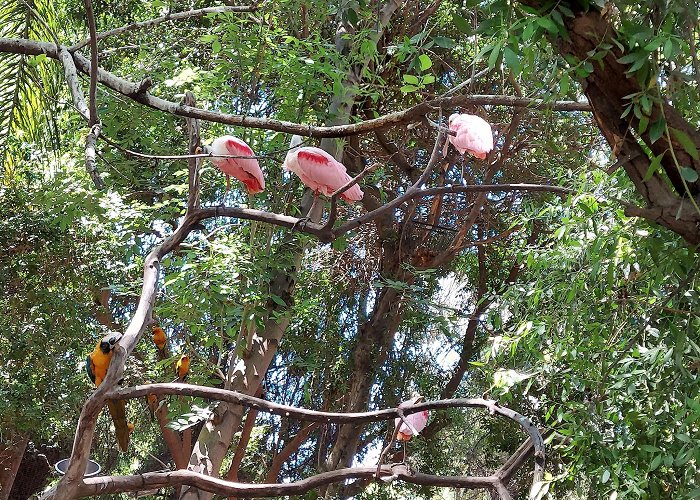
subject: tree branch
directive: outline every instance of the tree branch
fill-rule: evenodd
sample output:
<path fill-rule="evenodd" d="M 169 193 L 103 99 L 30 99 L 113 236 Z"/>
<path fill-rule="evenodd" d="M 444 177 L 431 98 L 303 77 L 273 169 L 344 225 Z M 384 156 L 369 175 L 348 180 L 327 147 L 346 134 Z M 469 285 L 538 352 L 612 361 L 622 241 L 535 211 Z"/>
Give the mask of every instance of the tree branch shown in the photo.
<path fill-rule="evenodd" d="M 170 487 L 185 484 L 223 496 L 235 496 L 241 498 L 283 496 L 300 495 L 319 487 L 356 478 L 373 478 L 376 472 L 375 467 L 355 467 L 336 470 L 319 474 L 296 482 L 273 484 L 261 484 L 233 483 L 217 478 L 187 470 L 181 470 L 170 472 L 153 472 L 130 476 L 104 476 L 85 479 L 78 492 L 80 496 L 104 495 L 113 493 Z M 382 466 L 381 471 L 382 476 L 393 478 L 417 485 L 468 488 L 487 488 L 495 490 L 499 480 L 493 476 L 478 477 L 466 476 L 438 476 L 413 471 L 405 465 L 399 464 L 391 466 Z"/>
<path fill-rule="evenodd" d="M 90 76 L 89 97 L 89 124 L 91 127 L 99 122 L 96 104 L 97 72 L 98 66 L 98 59 L 97 36 L 95 19 L 91 0 L 84 0 L 84 2 L 89 30 L 90 35 L 89 39 L 91 58 Z"/>
<path fill-rule="evenodd" d="M 255 12 L 258 8 L 257 4 L 249 6 L 228 6 L 212 7 L 175 13 L 169 13 L 164 16 L 144 21 L 132 23 L 115 29 L 96 34 L 96 40 L 101 40 L 110 36 L 118 35 L 127 32 L 152 27 L 165 22 L 174 21 L 196 17 L 202 17 L 206 15 L 214 13 L 235 12 Z M 90 37 L 68 48 L 71 53 L 79 50 L 90 43 Z"/>
<path fill-rule="evenodd" d="M 313 422 L 303 427 L 299 432 L 279 453 L 275 455 L 266 476 L 266 482 L 270 483 L 274 483 L 278 481 L 278 476 L 282 466 L 287 459 L 291 456 L 291 454 L 298 450 L 301 445 L 318 426 L 318 422 Z"/>
<path fill-rule="evenodd" d="M 323 225 L 322 229 L 327 231 L 331 229 L 337 219 L 337 201 L 339 196 L 361 180 L 365 176 L 379 168 L 380 164 L 375 164 L 365 168 L 362 172 L 353 178 L 333 193 L 330 198 L 331 205 L 327 222 Z"/>
<path fill-rule="evenodd" d="M 441 159 L 441 147 L 446 135 L 444 131 L 440 131 L 437 136 L 431 156 L 427 165 L 423 172 L 416 182 L 408 188 L 404 194 L 370 212 L 345 223 L 333 232 L 335 236 L 341 235 L 367 222 L 381 217 L 388 212 L 396 208 L 406 201 L 419 196 L 424 190 L 421 189 L 422 185 L 426 182 L 435 167 Z"/>
<path fill-rule="evenodd" d="M 573 101 L 555 101 L 498 95 L 481 95 L 444 97 L 424 102 L 402 111 L 391 113 L 380 117 L 351 124 L 330 126 L 313 126 L 278 120 L 215 112 L 180 104 L 150 95 L 140 85 L 119 77 L 99 67 L 98 72 L 98 81 L 115 91 L 149 107 L 179 116 L 195 118 L 212 122 L 284 132 L 304 136 L 333 138 L 366 133 L 385 128 L 416 122 L 439 107 L 450 107 L 474 105 L 497 105 L 559 111 L 590 111 L 589 103 Z M 33 40 L 0 38 L 0 51 L 30 55 L 45 54 L 49 57 L 58 58 L 57 51 L 53 44 Z M 77 68 L 87 74 L 90 70 L 90 62 L 78 52 L 74 52 Z"/>

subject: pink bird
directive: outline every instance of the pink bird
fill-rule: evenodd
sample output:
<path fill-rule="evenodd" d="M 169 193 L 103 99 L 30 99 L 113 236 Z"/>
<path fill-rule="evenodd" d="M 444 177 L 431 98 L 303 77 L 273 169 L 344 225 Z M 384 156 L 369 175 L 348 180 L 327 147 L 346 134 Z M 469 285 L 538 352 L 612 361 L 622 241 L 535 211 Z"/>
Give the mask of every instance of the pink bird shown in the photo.
<path fill-rule="evenodd" d="M 315 195 L 321 193 L 329 197 L 352 179 L 346 172 L 346 166 L 334 159 L 328 152 L 316 147 L 297 147 L 301 142 L 301 136 L 294 136 L 290 144 L 291 148 L 287 154 L 283 165 L 284 169 L 295 173 L 305 185 L 314 191 Z M 364 194 L 357 183 L 339 195 L 340 197 L 349 202 L 362 200 Z"/>
<path fill-rule="evenodd" d="M 215 155 L 229 155 L 238 156 L 242 158 L 220 158 L 212 157 L 211 162 L 227 176 L 227 191 L 230 187 L 230 176 L 234 177 L 245 185 L 249 194 L 255 194 L 264 191 L 265 187 L 264 177 L 258 162 L 254 157 L 254 151 L 242 140 L 234 136 L 226 135 L 214 140 L 210 147 L 205 147 L 205 152 Z"/>
<path fill-rule="evenodd" d="M 456 132 L 456 136 L 448 135 L 448 139 L 453 145 L 462 155 L 467 152 L 479 159 L 485 159 L 488 152 L 493 149 L 493 137 L 491 127 L 488 122 L 476 115 L 462 114 L 453 113 L 449 118 L 448 122 L 449 130 Z M 445 142 L 444 155 L 447 153 L 448 144 Z"/>
<path fill-rule="evenodd" d="M 416 435 L 424 429 L 427 423 L 429 416 L 429 412 L 426 410 L 408 415 L 404 418 L 413 426 L 413 430 L 404 422 L 399 418 L 395 418 L 395 426 L 399 428 L 397 435 L 397 440 L 402 441 L 409 441 L 414 434 Z M 399 406 L 399 408 L 404 408 L 419 403 L 423 401 L 423 397 L 419 395 L 410 400 L 402 402 Z"/>

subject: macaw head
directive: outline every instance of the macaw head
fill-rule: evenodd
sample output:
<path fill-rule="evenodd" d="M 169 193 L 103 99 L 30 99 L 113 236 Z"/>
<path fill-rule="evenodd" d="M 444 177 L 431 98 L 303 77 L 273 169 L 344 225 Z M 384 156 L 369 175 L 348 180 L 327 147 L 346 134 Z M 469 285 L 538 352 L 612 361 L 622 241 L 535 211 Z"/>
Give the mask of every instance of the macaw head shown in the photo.
<path fill-rule="evenodd" d="M 119 341 L 122 337 L 122 334 L 116 332 L 112 332 L 104 337 L 103 338 L 100 343 L 100 350 L 105 354 L 109 354 L 111 350 L 113 350 L 115 346 Z"/>

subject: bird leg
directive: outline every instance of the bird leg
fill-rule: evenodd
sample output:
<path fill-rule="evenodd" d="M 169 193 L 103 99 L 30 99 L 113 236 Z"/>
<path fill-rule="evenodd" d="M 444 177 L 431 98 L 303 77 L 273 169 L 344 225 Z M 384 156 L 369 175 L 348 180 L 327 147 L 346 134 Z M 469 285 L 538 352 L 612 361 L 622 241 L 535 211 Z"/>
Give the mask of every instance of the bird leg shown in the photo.
<path fill-rule="evenodd" d="M 225 175 L 226 179 L 226 188 L 222 203 L 222 205 L 225 205 L 225 200 L 229 192 L 230 192 L 231 186 L 230 176 L 227 174 Z"/>
<path fill-rule="evenodd" d="M 306 216 L 299 218 L 290 229 L 295 230 L 296 226 L 299 225 L 303 228 L 309 221 L 314 222 L 319 222 L 322 215 L 323 205 L 319 203 L 319 195 L 318 191 L 314 191 L 314 198 L 312 204 L 307 213 Z M 317 214 L 319 206 L 321 207 L 321 213 Z"/>
<path fill-rule="evenodd" d="M 323 203 L 319 204 L 319 194 L 317 190 L 314 194 L 314 199 L 310 208 L 307 214 L 307 218 L 314 222 L 319 222 L 323 214 Z M 320 207 L 320 213 L 318 213 Z"/>

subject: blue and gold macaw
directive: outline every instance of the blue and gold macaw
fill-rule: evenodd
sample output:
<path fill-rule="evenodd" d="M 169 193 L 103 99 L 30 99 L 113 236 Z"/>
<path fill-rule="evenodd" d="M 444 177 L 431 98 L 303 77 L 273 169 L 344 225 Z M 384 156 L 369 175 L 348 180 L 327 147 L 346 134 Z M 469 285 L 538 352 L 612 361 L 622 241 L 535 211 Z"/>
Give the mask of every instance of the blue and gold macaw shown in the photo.
<path fill-rule="evenodd" d="M 93 352 L 88 355 L 86 361 L 86 370 L 89 377 L 96 387 L 99 387 L 106 376 L 113 353 L 113 350 L 121 338 L 121 334 L 116 332 L 112 332 L 101 339 L 97 344 Z M 125 452 L 128 447 L 130 429 L 126 419 L 126 400 L 108 400 L 107 405 L 115 426 L 116 435 L 118 444 L 121 451 Z"/>

